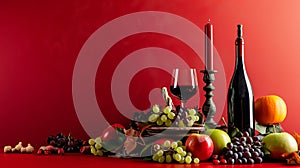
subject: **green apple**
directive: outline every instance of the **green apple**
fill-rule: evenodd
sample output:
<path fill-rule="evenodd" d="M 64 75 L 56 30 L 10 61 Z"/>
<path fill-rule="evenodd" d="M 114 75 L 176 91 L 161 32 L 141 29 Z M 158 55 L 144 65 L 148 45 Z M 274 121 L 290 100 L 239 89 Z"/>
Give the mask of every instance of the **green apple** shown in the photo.
<path fill-rule="evenodd" d="M 227 146 L 227 143 L 231 142 L 231 140 L 229 136 L 225 131 L 218 129 L 207 129 L 205 132 L 206 135 L 209 135 L 212 140 L 214 145 L 214 149 L 213 154 L 220 154 L 223 149 L 223 148 Z"/>
<path fill-rule="evenodd" d="M 262 139 L 262 143 L 264 148 L 270 151 L 270 158 L 275 159 L 283 159 L 281 155 L 284 153 L 288 153 L 298 151 L 298 146 L 296 141 L 292 135 L 286 132 L 283 132 L 279 133 L 272 133 L 266 136 Z"/>

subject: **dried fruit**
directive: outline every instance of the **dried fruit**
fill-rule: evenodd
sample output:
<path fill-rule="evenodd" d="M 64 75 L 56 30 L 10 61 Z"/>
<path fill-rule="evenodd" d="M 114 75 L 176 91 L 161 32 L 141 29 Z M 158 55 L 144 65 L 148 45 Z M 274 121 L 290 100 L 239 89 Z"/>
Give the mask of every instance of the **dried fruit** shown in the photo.
<path fill-rule="evenodd" d="M 298 133 L 294 132 L 292 135 L 295 139 L 298 145 L 298 149 L 300 149 L 300 135 Z"/>
<path fill-rule="evenodd" d="M 286 159 L 287 160 L 287 164 L 300 164 L 300 158 L 297 152 L 293 152 L 289 153 L 286 153 L 282 154 L 282 157 Z"/>
<path fill-rule="evenodd" d="M 132 127 L 128 129 L 129 130 L 124 129 L 124 134 L 125 132 L 126 139 L 124 143 L 124 147 L 126 154 L 129 154 L 136 149 L 137 145 L 140 145 L 145 146 L 145 143 L 139 131 L 135 130 Z M 141 141 L 142 142 L 138 142 L 139 138 Z"/>

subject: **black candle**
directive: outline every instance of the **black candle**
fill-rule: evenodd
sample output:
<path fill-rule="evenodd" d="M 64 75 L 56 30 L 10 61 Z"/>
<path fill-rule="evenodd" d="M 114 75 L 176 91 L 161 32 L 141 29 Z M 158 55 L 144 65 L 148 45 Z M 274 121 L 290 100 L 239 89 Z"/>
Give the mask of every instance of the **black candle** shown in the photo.
<path fill-rule="evenodd" d="M 206 70 L 213 70 L 213 26 L 210 22 L 210 19 L 207 24 L 205 26 L 205 66 Z"/>

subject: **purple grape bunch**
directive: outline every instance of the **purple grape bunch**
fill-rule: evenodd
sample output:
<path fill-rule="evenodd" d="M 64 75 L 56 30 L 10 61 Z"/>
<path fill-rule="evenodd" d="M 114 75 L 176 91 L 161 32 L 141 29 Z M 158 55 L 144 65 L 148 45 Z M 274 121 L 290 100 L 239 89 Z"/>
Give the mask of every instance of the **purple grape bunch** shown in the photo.
<path fill-rule="evenodd" d="M 264 154 L 264 153 L 262 149 L 261 139 L 263 139 L 259 136 L 255 136 L 251 137 L 248 132 L 244 132 L 242 137 L 236 137 L 232 138 L 232 142 L 229 142 L 220 155 L 214 155 L 212 156 L 214 165 L 215 164 L 259 164 L 263 162 Z"/>
<path fill-rule="evenodd" d="M 76 139 L 72 136 L 70 134 L 68 135 L 64 135 L 63 133 L 59 133 L 55 136 L 52 135 L 48 136 L 47 141 L 48 145 L 51 145 L 58 148 L 63 148 L 64 151 L 68 153 L 79 152 L 82 146 L 88 145 L 88 143 L 87 142 L 80 139 Z"/>

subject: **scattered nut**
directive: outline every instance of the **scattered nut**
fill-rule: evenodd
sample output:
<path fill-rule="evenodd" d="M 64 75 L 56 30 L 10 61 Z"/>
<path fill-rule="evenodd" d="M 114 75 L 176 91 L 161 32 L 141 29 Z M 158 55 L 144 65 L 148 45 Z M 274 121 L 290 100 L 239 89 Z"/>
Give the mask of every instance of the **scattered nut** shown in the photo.
<path fill-rule="evenodd" d="M 10 146 L 5 146 L 4 149 L 4 153 L 12 152 L 11 151 L 12 147 Z"/>
<path fill-rule="evenodd" d="M 19 142 L 15 147 L 16 150 L 19 151 L 21 150 L 22 146 L 22 142 Z"/>
<path fill-rule="evenodd" d="M 17 152 L 16 148 L 12 148 L 11 151 L 12 153 Z"/>
<path fill-rule="evenodd" d="M 21 147 L 20 151 L 21 153 L 25 153 L 26 152 L 26 148 L 25 147 Z"/>
<path fill-rule="evenodd" d="M 34 152 L 34 148 L 35 147 L 31 146 L 31 144 L 28 144 L 26 148 L 25 147 L 26 153 L 33 153 Z"/>
<path fill-rule="evenodd" d="M 11 146 L 5 146 L 4 149 L 4 153 L 10 153 L 8 152 L 17 153 L 33 153 L 34 149 L 34 147 L 30 144 L 27 145 L 27 147 L 23 147 L 22 144 L 22 142 L 20 142 L 16 145 L 15 146 L 13 149 Z"/>

